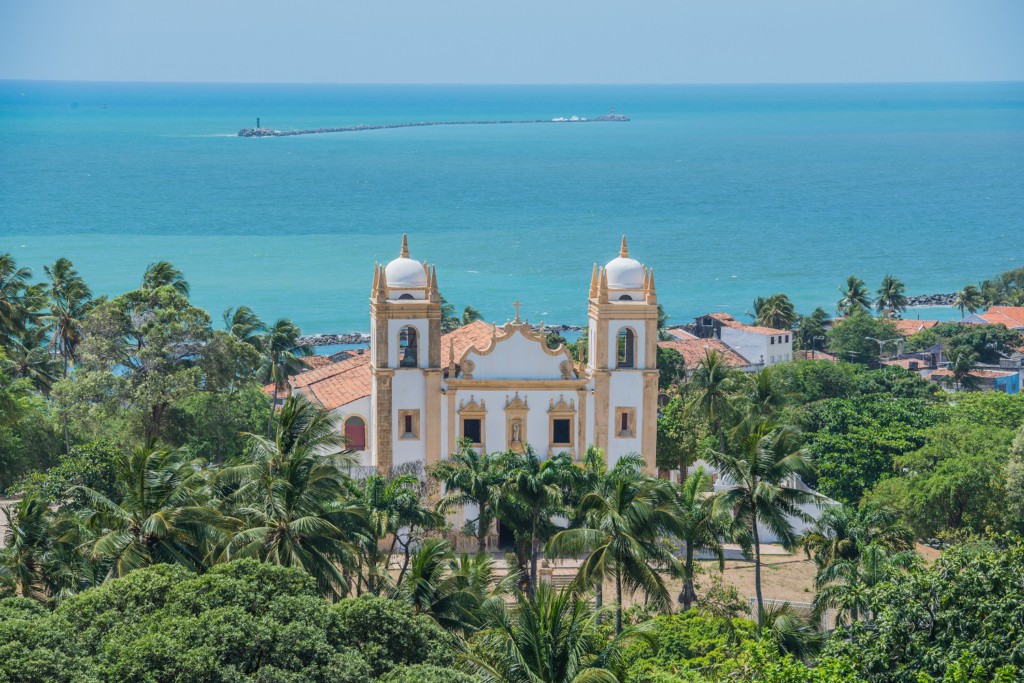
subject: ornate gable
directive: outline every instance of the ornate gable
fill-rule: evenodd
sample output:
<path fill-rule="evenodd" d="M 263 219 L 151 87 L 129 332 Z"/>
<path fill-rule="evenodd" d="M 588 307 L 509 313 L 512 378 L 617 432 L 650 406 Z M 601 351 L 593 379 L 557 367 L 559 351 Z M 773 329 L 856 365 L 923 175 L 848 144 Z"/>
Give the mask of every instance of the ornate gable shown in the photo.
<path fill-rule="evenodd" d="M 466 379 L 525 379 L 534 380 L 577 379 L 579 375 L 568 350 L 563 344 L 555 349 L 548 349 L 543 332 L 534 332 L 527 322 L 509 322 L 502 328 L 495 328 L 487 345 L 480 348 L 474 345 L 465 350 L 459 363 L 462 370 L 462 377 Z"/>

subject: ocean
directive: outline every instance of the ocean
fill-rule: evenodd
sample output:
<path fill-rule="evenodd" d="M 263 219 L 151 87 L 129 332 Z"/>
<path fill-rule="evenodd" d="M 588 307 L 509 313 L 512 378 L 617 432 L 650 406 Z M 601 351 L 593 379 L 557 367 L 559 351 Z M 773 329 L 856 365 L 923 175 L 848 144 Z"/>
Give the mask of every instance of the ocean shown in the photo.
<path fill-rule="evenodd" d="M 248 304 L 264 319 L 291 318 L 307 332 L 367 331 L 372 265 L 398 256 L 402 232 L 408 232 L 413 257 L 435 263 L 442 293 L 460 309 L 470 303 L 495 323 L 511 318 L 515 299 L 531 322 L 582 324 L 592 266 L 617 256 L 621 235 L 627 234 L 631 255 L 654 268 L 660 301 L 676 323 L 713 310 L 746 315 L 755 297 L 786 291 L 801 311 L 833 307 L 846 276 L 856 273 L 874 290 L 887 272 L 904 279 L 909 294 L 948 292 L 1024 263 L 1024 84 L 736 86 L 409 86 L 66 83 L 0 81 L 0 247 L 42 277 L 42 266 L 61 256 L 70 257 L 98 293 L 115 294 L 137 285 L 148 262 L 166 258 L 186 273 L 195 303 L 218 317 L 224 308 Z M 633 119 L 625 123 L 421 127 L 264 139 L 237 138 L 238 129 L 256 124 L 281 130 L 399 122 L 595 117 L 612 109 Z M 910 317 L 959 317 L 952 309 L 921 309 Z"/>

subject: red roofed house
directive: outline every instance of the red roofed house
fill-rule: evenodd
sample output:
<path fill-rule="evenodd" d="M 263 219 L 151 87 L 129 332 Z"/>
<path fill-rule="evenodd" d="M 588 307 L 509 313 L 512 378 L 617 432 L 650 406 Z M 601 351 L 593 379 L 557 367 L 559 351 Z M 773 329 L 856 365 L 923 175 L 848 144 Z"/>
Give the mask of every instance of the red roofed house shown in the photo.
<path fill-rule="evenodd" d="M 703 339 L 716 338 L 755 366 L 766 367 L 792 360 L 792 333 L 788 330 L 781 330 L 747 324 L 736 320 L 728 313 L 712 313 L 696 318 L 693 325 L 689 326 L 696 336 Z"/>
<path fill-rule="evenodd" d="M 940 324 L 940 321 L 930 320 L 916 320 L 892 319 L 889 321 L 894 324 L 898 333 L 904 337 L 908 337 L 921 331 L 930 329 Z"/>
<path fill-rule="evenodd" d="M 985 313 L 977 314 L 973 314 L 964 318 L 963 322 L 967 323 L 984 324 L 1001 324 L 1005 326 L 1009 329 L 1024 330 L 1024 307 L 1018 306 L 991 306 Z"/>
<path fill-rule="evenodd" d="M 715 338 L 708 338 L 702 339 L 678 328 L 668 331 L 676 338 L 658 342 L 658 347 L 675 350 L 683 356 L 688 373 L 692 372 L 695 367 L 704 359 L 709 351 L 715 351 L 722 357 L 726 365 L 748 371 L 756 370 L 758 366 L 752 364 L 745 358 L 730 348 L 720 340 Z"/>

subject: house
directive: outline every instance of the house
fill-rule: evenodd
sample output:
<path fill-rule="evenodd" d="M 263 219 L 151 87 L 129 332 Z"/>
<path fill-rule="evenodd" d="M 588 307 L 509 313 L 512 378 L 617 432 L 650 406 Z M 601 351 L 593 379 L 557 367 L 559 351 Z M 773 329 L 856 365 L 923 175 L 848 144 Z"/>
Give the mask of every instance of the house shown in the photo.
<path fill-rule="evenodd" d="M 337 415 L 349 445 L 365 472 L 428 467 L 456 450 L 461 439 L 476 449 L 489 451 L 533 449 L 543 458 L 565 451 L 578 460 L 591 443 L 603 450 L 611 466 L 625 454 L 643 453 L 649 470 L 654 472 L 658 391 L 657 348 L 658 307 L 653 271 L 631 257 L 624 237 L 618 255 L 603 267 L 593 266 L 588 296 L 580 298 L 589 310 L 587 363 L 576 363 L 564 345 L 549 350 L 544 335 L 519 318 L 518 301 L 514 320 L 499 327 L 479 320 L 445 335 L 440 334 L 441 308 L 436 268 L 412 259 L 405 236 L 399 256 L 387 264 L 374 266 L 370 300 L 370 347 L 338 362 L 290 377 L 290 391 L 304 395 Z"/>
<path fill-rule="evenodd" d="M 926 330 L 931 329 L 940 324 L 940 321 L 934 320 L 917 320 L 895 319 L 890 319 L 896 328 L 897 332 L 904 338 L 909 337 L 919 332 Z"/>
<path fill-rule="evenodd" d="M 675 350 L 683 356 L 688 375 L 701 363 L 709 352 L 713 351 L 719 354 L 726 365 L 748 372 L 756 371 L 759 366 L 755 365 L 718 339 L 714 338 L 701 339 L 680 328 L 676 328 L 668 331 L 675 338 L 658 342 L 658 347 Z"/>
<path fill-rule="evenodd" d="M 963 323 L 986 324 L 1001 324 L 1005 326 L 1009 329 L 1018 330 L 1024 330 L 1024 306 L 992 306 L 984 313 L 970 315 L 963 319 Z"/>
<path fill-rule="evenodd" d="M 1020 393 L 1021 373 L 1010 370 L 984 370 L 980 369 L 969 372 L 973 385 L 972 389 L 984 391 L 999 391 L 1010 394 L 1016 394 Z M 957 390 L 953 382 L 953 374 L 951 370 L 943 368 L 929 374 L 927 379 L 940 383 L 946 388 L 952 390 Z"/>
<path fill-rule="evenodd" d="M 736 320 L 728 313 L 711 313 L 697 318 L 695 322 L 685 327 L 688 332 L 701 339 L 717 338 L 731 349 L 758 367 L 769 367 L 778 363 L 790 361 L 793 356 L 791 331 L 751 325 Z"/>

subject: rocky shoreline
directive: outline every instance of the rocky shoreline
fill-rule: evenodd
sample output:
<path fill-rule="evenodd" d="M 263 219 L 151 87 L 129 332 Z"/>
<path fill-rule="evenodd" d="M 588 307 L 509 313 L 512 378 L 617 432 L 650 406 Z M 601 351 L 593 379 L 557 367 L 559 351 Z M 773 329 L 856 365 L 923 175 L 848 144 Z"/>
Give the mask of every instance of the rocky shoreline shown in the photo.
<path fill-rule="evenodd" d="M 907 307 L 910 308 L 946 306 L 953 306 L 956 297 L 956 293 L 949 293 L 947 294 L 934 294 L 911 296 L 907 296 Z"/>
<path fill-rule="evenodd" d="M 299 345 L 306 345 L 316 347 L 338 345 L 369 344 L 370 340 L 370 333 L 360 332 L 340 333 L 336 334 L 326 333 L 307 335 L 300 337 L 298 341 Z M 575 325 L 544 325 L 544 331 L 548 333 L 555 332 L 559 333 L 566 332 L 582 332 L 585 328 Z M 532 327 L 536 332 L 541 328 L 538 324 Z"/>

